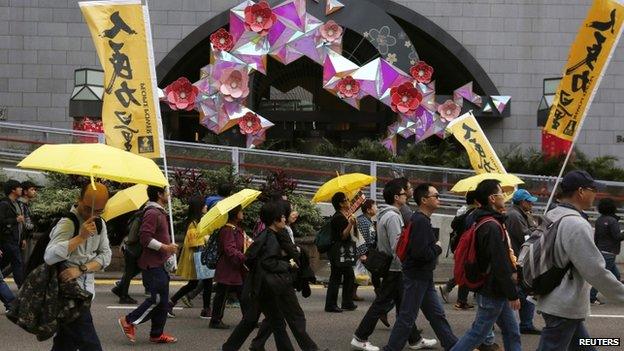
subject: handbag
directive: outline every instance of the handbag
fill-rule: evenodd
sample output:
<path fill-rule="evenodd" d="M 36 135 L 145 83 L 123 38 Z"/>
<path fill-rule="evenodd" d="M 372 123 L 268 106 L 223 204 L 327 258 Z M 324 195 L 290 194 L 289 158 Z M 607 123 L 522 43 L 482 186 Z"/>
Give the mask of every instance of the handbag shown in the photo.
<path fill-rule="evenodd" d="M 211 269 L 210 269 L 205 265 L 203 264 L 201 260 L 202 250 L 200 249 L 193 253 L 193 257 L 195 268 L 195 269 L 197 280 L 211 279 L 214 278 L 215 272 L 215 270 Z"/>
<path fill-rule="evenodd" d="M 385 276 L 389 269 L 393 259 L 393 256 L 387 254 L 378 250 L 377 248 L 372 248 L 368 250 L 367 256 L 367 260 L 363 262 L 365 267 L 371 274 L 379 276 Z"/>

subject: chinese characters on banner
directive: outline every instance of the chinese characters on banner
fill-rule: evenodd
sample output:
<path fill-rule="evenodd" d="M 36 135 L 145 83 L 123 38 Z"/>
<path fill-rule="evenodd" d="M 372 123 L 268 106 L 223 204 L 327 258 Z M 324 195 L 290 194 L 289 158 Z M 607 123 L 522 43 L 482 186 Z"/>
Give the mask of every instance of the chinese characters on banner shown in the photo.
<path fill-rule="evenodd" d="M 463 145 L 467 152 L 472 166 L 477 174 L 486 173 L 499 173 L 503 174 L 507 173 L 505 169 L 471 111 L 454 120 L 447 126 L 447 130 L 452 133 L 457 140 Z"/>
<path fill-rule="evenodd" d="M 568 61 L 564 69 L 563 76 L 556 93 L 544 131 L 565 140 L 572 141 L 577 133 L 591 103 L 622 32 L 622 27 L 624 16 L 624 6 L 616 0 L 595 0 L 584 23 L 581 27 L 571 48 Z"/>
<path fill-rule="evenodd" d="M 104 88 L 102 118 L 107 144 L 150 158 L 162 157 L 164 146 L 158 98 L 155 94 L 157 90 L 150 24 L 147 7 L 141 5 L 141 0 L 104 1 L 80 2 L 79 4 L 91 33 L 99 58 L 104 70 Z"/>

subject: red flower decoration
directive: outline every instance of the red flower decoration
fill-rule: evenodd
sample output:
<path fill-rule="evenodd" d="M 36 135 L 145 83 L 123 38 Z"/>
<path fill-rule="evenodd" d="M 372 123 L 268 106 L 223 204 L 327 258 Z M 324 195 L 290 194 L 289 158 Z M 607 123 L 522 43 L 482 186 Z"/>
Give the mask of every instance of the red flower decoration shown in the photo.
<path fill-rule="evenodd" d="M 454 119 L 458 117 L 461 112 L 461 107 L 454 102 L 454 101 L 449 99 L 445 101 L 442 105 L 438 106 L 437 110 L 440 115 L 442 120 L 446 122 L 450 122 Z"/>
<path fill-rule="evenodd" d="M 431 82 L 432 76 L 434 71 L 433 68 L 423 61 L 420 61 L 410 68 L 410 74 L 417 82 L 422 83 L 427 83 Z"/>
<path fill-rule="evenodd" d="M 408 115 L 412 115 L 414 114 L 422 99 L 421 93 L 415 88 L 411 82 L 406 82 L 398 86 L 391 88 L 391 107 L 393 111 L 402 113 Z"/>
<path fill-rule="evenodd" d="M 247 112 L 242 118 L 240 118 L 238 123 L 241 134 L 245 135 L 250 134 L 254 134 L 262 129 L 260 118 L 255 113 L 251 112 Z"/>
<path fill-rule="evenodd" d="M 164 90 L 166 101 L 169 106 L 172 110 L 184 110 L 189 111 L 194 109 L 195 101 L 198 94 L 199 90 L 196 86 L 192 85 L 188 79 L 184 77 L 181 77 L 166 87 Z"/>
<path fill-rule="evenodd" d="M 244 11 L 245 17 L 245 28 L 261 35 L 262 36 L 266 35 L 270 29 L 276 21 L 276 16 L 271 9 L 267 2 L 263 0 L 256 4 L 246 7 Z"/>
<path fill-rule="evenodd" d="M 350 75 L 341 79 L 338 83 L 336 87 L 338 91 L 338 96 L 341 98 L 351 98 L 355 96 L 359 93 L 360 89 L 360 83 L 354 79 Z"/>
<path fill-rule="evenodd" d="M 221 28 L 215 32 L 210 35 L 210 40 L 214 48 L 221 51 L 228 51 L 232 49 L 234 45 L 232 35 L 228 31 L 223 28 Z"/>
<path fill-rule="evenodd" d="M 330 20 L 320 27 L 320 32 L 321 36 L 326 42 L 331 43 L 337 42 L 340 37 L 341 37 L 343 32 L 343 28 L 334 21 Z"/>

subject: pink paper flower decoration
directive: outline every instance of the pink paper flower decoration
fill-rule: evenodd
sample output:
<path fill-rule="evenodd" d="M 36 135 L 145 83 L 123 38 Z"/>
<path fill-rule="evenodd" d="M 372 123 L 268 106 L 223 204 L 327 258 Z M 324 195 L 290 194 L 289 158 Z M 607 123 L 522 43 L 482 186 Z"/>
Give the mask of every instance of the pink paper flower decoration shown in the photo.
<path fill-rule="evenodd" d="M 331 43 L 338 41 L 341 36 L 343 32 L 343 28 L 334 21 L 330 20 L 324 24 L 320 28 L 320 32 L 321 36 L 326 42 Z"/>
<path fill-rule="evenodd" d="M 341 98 L 350 98 L 355 96 L 359 93 L 360 89 L 360 83 L 354 79 L 350 76 L 346 76 L 340 80 L 336 86 L 338 91 L 338 96 Z"/>
<path fill-rule="evenodd" d="M 433 68 L 423 61 L 420 61 L 410 68 L 410 74 L 417 82 L 426 84 L 431 82 L 432 76 L 434 71 Z"/>
<path fill-rule="evenodd" d="M 438 106 L 437 110 L 440 115 L 442 120 L 449 122 L 458 117 L 461 111 L 461 107 L 454 102 L 455 101 L 448 99 L 443 104 Z"/>
<path fill-rule="evenodd" d="M 232 49 L 234 45 L 232 35 L 228 31 L 223 28 L 221 28 L 215 32 L 210 35 L 210 40 L 214 48 L 218 50 L 224 51 L 228 51 Z"/>
<path fill-rule="evenodd" d="M 180 77 L 175 81 L 166 87 L 165 87 L 164 91 L 167 103 L 172 110 L 184 110 L 189 111 L 194 109 L 196 97 L 199 91 L 197 87 L 191 84 L 191 82 L 185 77 Z"/>
<path fill-rule="evenodd" d="M 276 16 L 271 9 L 268 3 L 263 0 L 256 4 L 252 5 L 246 7 L 244 11 L 245 17 L 245 28 L 254 32 L 262 36 L 265 36 L 276 21 Z"/>
<path fill-rule="evenodd" d="M 228 68 L 224 69 L 219 80 L 220 84 L 219 90 L 223 94 L 226 101 L 231 102 L 237 99 L 242 99 L 248 96 L 249 92 L 248 83 L 249 85 L 249 79 L 247 74 L 238 70 L 234 68 Z"/>
<path fill-rule="evenodd" d="M 252 112 L 247 112 L 241 119 L 240 117 L 238 124 L 241 134 L 245 135 L 252 134 L 256 133 L 262 129 L 261 124 L 260 118 L 256 114 Z"/>
<path fill-rule="evenodd" d="M 391 107 L 393 111 L 401 113 L 408 115 L 412 115 L 414 114 L 422 99 L 421 93 L 415 88 L 411 82 L 406 82 L 398 86 L 391 88 Z"/>

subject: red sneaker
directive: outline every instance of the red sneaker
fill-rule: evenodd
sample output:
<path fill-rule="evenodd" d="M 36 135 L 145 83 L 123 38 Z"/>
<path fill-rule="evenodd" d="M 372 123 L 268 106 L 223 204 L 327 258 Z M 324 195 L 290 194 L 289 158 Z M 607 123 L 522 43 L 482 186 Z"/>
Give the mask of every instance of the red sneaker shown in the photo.
<path fill-rule="evenodd" d="M 157 343 L 162 343 L 166 344 L 175 343 L 179 340 L 178 339 L 171 335 L 164 333 L 157 337 L 150 337 L 150 342 Z"/>
<path fill-rule="evenodd" d="M 124 334 L 129 340 L 130 342 L 134 343 L 136 340 L 136 326 L 127 322 L 125 317 L 120 317 L 118 320 L 118 324 L 119 324 Z"/>

